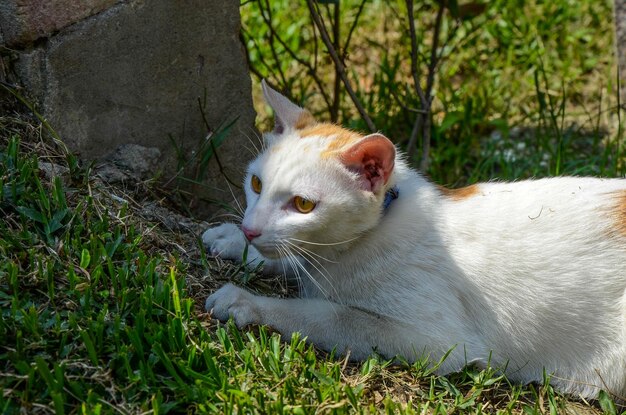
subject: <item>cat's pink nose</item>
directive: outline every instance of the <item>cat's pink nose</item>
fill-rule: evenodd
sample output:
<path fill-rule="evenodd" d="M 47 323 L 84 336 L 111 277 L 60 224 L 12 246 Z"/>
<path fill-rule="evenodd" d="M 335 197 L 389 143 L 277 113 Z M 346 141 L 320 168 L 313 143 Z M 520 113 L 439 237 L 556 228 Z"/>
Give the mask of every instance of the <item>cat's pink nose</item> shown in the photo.
<path fill-rule="evenodd" d="M 262 234 L 260 232 L 256 230 L 252 230 L 242 226 L 242 230 L 247 240 L 251 242 L 253 239 L 258 237 Z"/>

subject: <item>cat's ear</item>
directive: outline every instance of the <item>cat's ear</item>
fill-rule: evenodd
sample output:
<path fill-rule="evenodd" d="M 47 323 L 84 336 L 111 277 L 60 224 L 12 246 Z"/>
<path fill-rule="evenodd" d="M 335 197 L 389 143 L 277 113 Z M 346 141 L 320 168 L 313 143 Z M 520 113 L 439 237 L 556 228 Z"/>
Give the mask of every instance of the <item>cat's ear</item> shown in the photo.
<path fill-rule="evenodd" d="M 391 141 L 381 134 L 375 133 L 365 137 L 345 151 L 341 154 L 340 159 L 347 168 L 358 173 L 361 180 L 361 185 L 363 189 L 378 193 L 388 181 L 393 171 L 395 160 L 395 147 Z"/>
<path fill-rule="evenodd" d="M 267 85 L 264 79 L 261 83 L 265 100 L 272 108 L 275 114 L 274 129 L 272 133 L 277 134 L 281 134 L 288 129 L 302 129 L 315 123 L 313 116 L 307 110 L 300 107 L 293 103 L 287 98 Z"/>

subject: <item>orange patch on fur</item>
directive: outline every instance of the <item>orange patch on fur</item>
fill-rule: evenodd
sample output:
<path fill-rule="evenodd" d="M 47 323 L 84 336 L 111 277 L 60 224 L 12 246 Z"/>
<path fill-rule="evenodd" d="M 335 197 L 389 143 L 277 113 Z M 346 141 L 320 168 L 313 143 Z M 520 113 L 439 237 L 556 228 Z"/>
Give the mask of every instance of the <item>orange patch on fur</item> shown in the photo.
<path fill-rule="evenodd" d="M 441 193 L 445 196 L 450 198 L 455 201 L 463 200 L 474 196 L 479 193 L 479 186 L 476 184 L 457 189 L 451 189 L 440 186 L 438 186 Z"/>
<path fill-rule="evenodd" d="M 614 216 L 616 221 L 616 225 L 619 232 L 626 236 L 626 190 L 621 190 L 616 193 L 617 204 L 614 211 Z"/>
<path fill-rule="evenodd" d="M 327 137 L 332 137 L 326 149 L 322 154 L 322 157 L 329 157 L 345 149 L 363 137 L 363 136 L 353 131 L 346 129 L 334 124 L 326 123 L 320 123 L 304 129 L 300 132 L 300 136 L 303 138 L 314 136 Z"/>
<path fill-rule="evenodd" d="M 305 110 L 300 115 L 297 121 L 294 126 L 296 129 L 301 130 L 306 128 L 315 124 L 315 120 L 311 113 Z"/>

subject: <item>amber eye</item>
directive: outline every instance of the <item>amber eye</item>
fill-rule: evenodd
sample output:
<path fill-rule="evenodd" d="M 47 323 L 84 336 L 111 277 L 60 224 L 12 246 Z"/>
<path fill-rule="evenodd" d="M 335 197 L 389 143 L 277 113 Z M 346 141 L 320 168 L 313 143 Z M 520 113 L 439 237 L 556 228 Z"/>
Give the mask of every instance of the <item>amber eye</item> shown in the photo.
<path fill-rule="evenodd" d="M 260 193 L 262 189 L 262 183 L 260 179 L 255 175 L 252 175 L 251 180 L 251 186 L 254 192 L 258 194 L 260 194 Z"/>
<path fill-rule="evenodd" d="M 305 213 L 303 214 L 309 213 L 314 209 L 316 205 L 315 202 L 313 202 L 300 196 L 295 196 L 293 200 L 294 207 L 301 213 Z"/>

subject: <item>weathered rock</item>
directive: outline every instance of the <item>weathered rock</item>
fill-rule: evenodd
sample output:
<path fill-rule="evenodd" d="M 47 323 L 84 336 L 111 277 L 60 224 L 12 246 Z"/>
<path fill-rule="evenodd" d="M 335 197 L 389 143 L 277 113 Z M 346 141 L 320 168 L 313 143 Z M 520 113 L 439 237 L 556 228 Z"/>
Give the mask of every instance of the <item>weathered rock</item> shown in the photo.
<path fill-rule="evenodd" d="M 199 236 L 209 225 L 205 222 L 197 222 L 189 218 L 174 212 L 158 204 L 158 202 L 153 201 L 144 204 L 138 213 L 146 220 L 159 223 L 169 230 L 177 232 L 188 232 Z"/>
<path fill-rule="evenodd" d="M 160 149 L 153 147 L 150 148 L 134 144 L 127 144 L 120 146 L 111 153 L 105 157 L 102 163 L 96 166 L 95 171 L 99 178 L 106 182 L 111 184 L 128 182 L 135 185 L 140 181 L 154 177 L 154 172 L 158 170 L 158 165 L 161 154 Z"/>
<path fill-rule="evenodd" d="M 234 182 L 240 182 L 242 172 L 249 155 L 242 149 L 249 135 L 254 135 L 254 113 L 251 96 L 251 84 L 242 47 L 239 41 L 239 2 L 212 0 L 191 0 L 183 2 L 165 0 L 116 2 L 111 0 L 89 0 L 79 14 L 91 16 L 70 25 L 65 24 L 75 17 L 63 13 L 62 3 L 71 8 L 76 3 L 71 0 L 53 0 L 49 6 L 57 12 L 56 17 L 41 21 L 39 26 L 22 30 L 21 39 L 49 36 L 45 42 L 38 42 L 19 51 L 13 71 L 17 73 L 20 81 L 39 102 L 45 117 L 70 148 L 86 159 L 101 159 L 122 145 L 130 143 L 159 150 L 160 154 L 154 174 L 167 178 L 185 168 L 181 174 L 192 180 L 198 180 L 197 155 L 210 129 L 214 132 L 232 121 L 237 120 L 226 139 L 217 149 L 222 168 L 212 158 L 203 176 L 205 185 L 193 187 L 193 195 L 199 198 L 198 211 L 210 212 L 216 209 L 203 203 L 202 199 L 229 200 L 231 191 L 226 190 L 223 172 Z M 32 4 L 43 2 L 35 0 L 4 0 L 2 5 L 24 5 L 23 22 L 31 22 L 42 13 L 32 11 Z M 20 32 L 5 22 L 0 22 L 7 42 L 7 36 Z"/>
<path fill-rule="evenodd" d="M 115 4 L 119 0 L 82 0 L 77 2 L 64 0 L 3 0 L 0 4 L 0 25 L 3 30 L 8 46 L 13 47 L 30 43 L 40 38 L 47 37 L 53 33 L 87 17 L 102 11 Z"/>
<path fill-rule="evenodd" d="M 61 177 L 69 173 L 69 169 L 66 167 L 58 164 L 47 162 L 43 162 L 41 161 L 37 164 L 40 170 L 48 180 L 52 181 L 56 177 Z"/>

